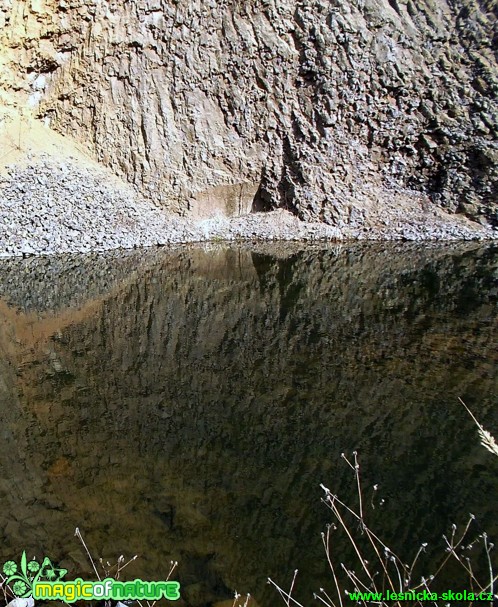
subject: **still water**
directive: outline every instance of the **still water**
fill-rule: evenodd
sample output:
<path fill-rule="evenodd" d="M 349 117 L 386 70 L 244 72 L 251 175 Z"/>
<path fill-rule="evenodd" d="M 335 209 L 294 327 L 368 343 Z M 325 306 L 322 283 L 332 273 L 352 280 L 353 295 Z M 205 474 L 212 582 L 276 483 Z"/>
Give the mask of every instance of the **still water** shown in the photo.
<path fill-rule="evenodd" d="M 85 554 L 73 531 L 79 527 L 92 554 L 110 561 L 139 554 L 121 578 L 163 579 L 172 559 L 179 563 L 174 577 L 182 583 L 182 605 L 197 607 L 222 604 L 236 591 L 252 594 L 260 607 L 284 604 L 266 581 L 269 576 L 288 587 L 295 569 L 299 569 L 295 592 L 305 605 L 315 604 L 311 594 L 322 586 L 333 590 L 319 535 L 332 518 L 322 501 L 321 482 L 356 507 L 356 482 L 340 454 L 358 450 L 368 519 L 373 529 L 408 561 L 422 541 L 429 542 L 426 575 L 444 550 L 442 537 L 454 522 L 461 528 L 471 511 L 478 518 L 470 531 L 470 540 L 484 530 L 498 541 L 498 460 L 479 445 L 476 429 L 457 398 L 461 396 L 487 430 L 498 437 L 497 394 L 497 247 L 468 244 L 447 246 L 353 245 L 319 248 L 293 246 L 211 247 L 0 262 L 0 559 L 18 558 L 23 549 L 40 560 L 45 554 L 69 570 L 68 578 L 92 574 Z M 353 557 L 346 545 L 337 544 L 339 562 Z M 476 553 L 476 569 L 487 570 Z M 371 508 L 372 485 L 379 487 Z"/>

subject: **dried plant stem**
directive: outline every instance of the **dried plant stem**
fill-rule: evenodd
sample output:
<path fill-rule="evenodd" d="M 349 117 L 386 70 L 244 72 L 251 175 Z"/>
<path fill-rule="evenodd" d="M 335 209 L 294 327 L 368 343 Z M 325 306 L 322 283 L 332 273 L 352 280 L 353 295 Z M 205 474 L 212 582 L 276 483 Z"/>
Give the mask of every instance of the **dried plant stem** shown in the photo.
<path fill-rule="evenodd" d="M 342 594 L 340 590 L 339 584 L 331 558 L 330 553 L 329 545 L 330 539 L 330 525 L 327 530 L 326 539 L 325 538 L 325 534 L 322 533 L 322 541 L 324 544 L 326 555 L 333 577 L 334 582 L 336 590 L 340 605 L 340 607 L 343 607 Z"/>
<path fill-rule="evenodd" d="M 292 595 L 293 587 L 294 589 L 295 582 L 297 575 L 298 571 L 297 568 L 294 572 L 294 574 L 290 589 L 289 594 L 290 595 Z M 288 598 L 286 605 L 287 603 L 287 607 L 290 607 L 289 599 Z"/>
<path fill-rule="evenodd" d="M 353 591 L 341 590 L 341 576 L 338 576 L 339 567 L 334 566 L 331 549 L 331 532 L 340 529 L 347 537 L 361 566 L 358 574 L 351 568 L 342 563 L 340 568 L 353 587 L 355 593 L 372 593 L 380 595 L 377 600 L 356 598 L 357 604 L 365 607 L 374 604 L 384 607 L 404 607 L 407 599 L 390 602 L 383 600 L 385 587 L 390 586 L 393 593 L 417 593 L 421 588 L 432 594 L 433 582 L 441 573 L 450 559 L 454 558 L 465 572 L 468 582 L 467 586 L 476 596 L 481 592 L 490 592 L 494 596 L 498 575 L 494 575 L 491 554 L 493 547 L 486 534 L 482 534 L 464 548 L 469 549 L 482 540 L 489 576 L 489 584 L 480 583 L 472 569 L 470 558 L 458 553 L 463 550 L 462 544 L 467 536 L 472 523 L 475 517 L 471 514 L 462 532 L 457 535 L 457 525 L 452 525 L 450 535 L 442 537 L 446 544 L 446 553 L 437 567 L 435 574 L 422 578 L 420 584 L 413 583 L 415 568 L 428 544 L 422 542 L 409 566 L 404 563 L 366 524 L 359 465 L 357 453 L 353 452 L 354 459 L 350 461 L 344 453 L 340 455 L 353 471 L 358 494 L 359 510 L 355 511 L 322 484 L 320 486 L 326 494 L 322 500 L 334 515 L 335 524 L 328 524 L 326 533 L 322 533 L 321 537 L 340 607 L 344 607 L 342 596 L 344 592 L 351 595 Z M 296 570 L 289 593 L 282 590 L 272 579 L 268 580 L 279 592 L 287 607 L 303 607 L 292 595 L 296 578 Z M 366 535 L 377 560 L 369 561 L 371 550 L 362 554 L 363 545 L 356 541 L 354 527 L 357 522 L 362 535 Z M 336 603 L 322 587 L 319 593 L 314 593 L 314 598 L 327 607 L 337 607 Z M 482 442 L 486 439 L 489 445 L 496 444 L 490 434 L 486 432 L 469 411 L 480 430 L 479 434 Z M 414 596 L 410 604 L 422 607 L 425 603 Z M 382 573 L 382 591 L 378 590 Z M 432 599 L 429 604 L 442 605 Z"/>
<path fill-rule="evenodd" d="M 477 426 L 479 436 L 481 440 L 481 444 L 490 452 L 498 457 L 498 445 L 496 441 L 492 435 L 487 431 L 484 428 L 479 422 L 461 398 L 459 397 L 460 402 L 465 408 Z"/>
<path fill-rule="evenodd" d="M 82 536 L 80 532 L 78 527 L 76 527 L 75 531 L 75 535 L 81 542 L 86 552 L 91 563 L 95 573 L 99 581 L 101 581 L 101 578 L 98 572 L 92 557 Z"/>
<path fill-rule="evenodd" d="M 334 514 L 344 530 L 350 541 L 366 574 L 371 582 L 373 587 L 377 592 L 377 589 L 372 575 L 370 572 L 366 562 L 361 553 L 348 527 L 344 521 L 339 511 L 335 505 L 333 501 L 331 501 L 331 508 Z"/>
<path fill-rule="evenodd" d="M 488 567 L 490 579 L 490 591 L 493 595 L 494 593 L 494 587 L 493 570 L 491 561 L 490 552 L 493 546 L 491 543 L 491 546 L 488 542 L 487 534 L 485 532 L 483 535 L 485 547 L 486 554 L 488 563 Z"/>
<path fill-rule="evenodd" d="M 268 583 L 269 583 L 275 587 L 284 600 L 287 600 L 292 601 L 292 604 L 297 606 L 298 607 L 305 607 L 295 599 L 288 593 L 286 592 L 277 584 L 270 578 L 268 578 Z"/>
<path fill-rule="evenodd" d="M 394 558 L 398 558 L 389 549 L 364 523 L 359 515 L 336 496 L 331 494 L 330 490 L 326 488 L 322 483 L 320 486 L 326 493 L 328 500 L 324 500 L 327 506 L 335 513 L 331 505 L 331 501 L 332 499 L 343 507 L 361 523 L 363 523 L 363 528 L 375 552 L 378 559 L 382 566 L 384 573 L 384 579 L 387 579 L 390 587 L 393 592 L 395 592 L 395 587 L 387 568 L 381 556 L 375 541 L 379 543 L 383 550 L 392 553 Z M 355 469 L 344 456 L 343 456 L 354 471 Z"/>

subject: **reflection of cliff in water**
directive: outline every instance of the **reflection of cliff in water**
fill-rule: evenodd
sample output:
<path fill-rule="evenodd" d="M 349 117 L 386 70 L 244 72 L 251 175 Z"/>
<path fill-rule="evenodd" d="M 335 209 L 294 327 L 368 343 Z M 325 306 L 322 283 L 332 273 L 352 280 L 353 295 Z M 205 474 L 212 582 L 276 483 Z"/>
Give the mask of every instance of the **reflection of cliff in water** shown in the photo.
<path fill-rule="evenodd" d="M 52 315 L 33 304 L 27 307 L 21 285 L 3 297 L 25 312 L 18 314 L 4 303 L 0 307 L 0 392 L 3 420 L 0 459 L 2 470 L 1 556 L 7 558 L 23 549 L 64 559 L 74 574 L 87 571 L 81 551 L 72 536 L 79 525 L 96 555 L 142 554 L 130 574 L 154 579 L 164 575 L 164 559 L 178 558 L 188 604 L 201 605 L 230 596 L 231 588 L 252 592 L 263 606 L 279 602 L 265 581 L 268 574 L 284 581 L 298 566 L 304 594 L 328 580 L 319 535 L 329 516 L 320 501 L 320 481 L 352 498 L 355 488 L 339 453 L 359 449 L 365 488 L 377 482 L 387 503 L 370 514 L 373 523 L 393 545 L 410 555 L 419 541 L 438 541 L 452 522 L 462 523 L 472 511 L 491 535 L 497 536 L 497 462 L 478 444 L 475 429 L 456 399 L 462 396 L 487 428 L 496 434 L 498 426 L 492 406 L 495 393 L 496 335 L 495 249 L 467 245 L 463 248 L 349 247 L 319 251 L 220 249 L 153 253 L 142 261 L 142 274 L 121 274 L 118 282 L 110 280 L 111 294 L 91 301 L 78 301 L 79 310 L 64 310 L 64 301 L 51 302 Z M 64 293 L 74 307 L 76 298 Z"/>

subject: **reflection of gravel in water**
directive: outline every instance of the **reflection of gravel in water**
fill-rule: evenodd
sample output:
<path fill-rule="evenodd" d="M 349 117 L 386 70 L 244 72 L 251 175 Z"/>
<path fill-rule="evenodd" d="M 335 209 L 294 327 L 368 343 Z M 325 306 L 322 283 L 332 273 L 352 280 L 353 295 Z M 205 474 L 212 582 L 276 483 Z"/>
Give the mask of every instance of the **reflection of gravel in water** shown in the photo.
<path fill-rule="evenodd" d="M 125 280 L 136 270 L 143 265 L 144 259 L 143 251 L 114 251 L 99 253 L 54 255 L 41 257 L 31 257 L 26 259 L 12 258 L 0 261 L 0 298 L 26 313 L 33 311 L 56 311 L 63 308 L 75 307 L 88 300 L 98 298 L 109 293 L 114 286 Z"/>
<path fill-rule="evenodd" d="M 281 210 L 233 218 L 217 217 L 202 221 L 171 216 L 139 196 L 131 187 L 110 178 L 107 171 L 76 166 L 72 164 L 44 161 L 26 168 L 10 167 L 8 177 L 0 177 L 0 257 L 73 252 L 86 252 L 212 240 L 340 240 L 344 238 L 375 239 L 472 239 L 492 236 L 492 232 L 477 225 L 459 223 L 433 216 L 429 219 L 415 215 L 400 219 L 402 213 L 398 208 L 396 221 L 376 228 L 341 229 L 321 223 L 304 223 L 288 212 Z"/>
<path fill-rule="evenodd" d="M 155 268 L 171 265 L 172 272 L 176 271 L 181 260 L 202 258 L 209 253 L 216 259 L 218 255 L 226 256 L 228 251 L 234 251 L 238 260 L 241 255 L 249 254 L 260 258 L 267 257 L 273 259 L 286 260 L 305 251 L 310 255 L 327 252 L 337 256 L 344 255 L 347 250 L 352 259 L 361 257 L 365 254 L 371 255 L 375 252 L 381 264 L 390 262 L 392 270 L 394 260 L 404 260 L 408 254 L 418 260 L 428 255 L 433 261 L 451 252 L 460 255 L 476 250 L 483 245 L 469 242 L 451 243 L 428 242 L 424 243 L 377 242 L 335 243 L 316 242 L 308 243 L 279 241 L 273 242 L 259 241 L 228 245 L 223 243 L 210 242 L 196 244 L 174 245 L 170 247 L 123 251 L 94 252 L 85 254 L 68 254 L 45 256 L 33 256 L 25 259 L 13 258 L 0 260 L 0 298 L 10 305 L 25 313 L 57 313 L 64 309 L 82 307 L 86 302 L 107 297 L 115 289 Z"/>

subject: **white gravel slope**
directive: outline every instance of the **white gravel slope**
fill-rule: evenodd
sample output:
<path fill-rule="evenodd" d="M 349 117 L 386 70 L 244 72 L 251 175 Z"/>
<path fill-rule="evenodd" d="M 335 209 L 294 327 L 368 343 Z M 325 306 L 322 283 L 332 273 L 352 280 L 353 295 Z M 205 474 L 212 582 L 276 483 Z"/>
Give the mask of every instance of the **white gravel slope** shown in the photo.
<path fill-rule="evenodd" d="M 305 223 L 283 210 L 234 218 L 218 217 L 202 221 L 172 216 L 137 194 L 132 187 L 113 178 L 105 168 L 77 163 L 77 159 L 64 161 L 41 157 L 31 164 L 7 166 L 0 176 L 0 257 L 21 256 L 70 252 L 85 252 L 213 240 L 290 240 L 397 239 L 412 240 L 435 239 L 478 239 L 494 237 L 490 230 L 467 221 L 445 220 L 435 216 L 424 222 L 423 217 L 403 218 L 399 221 L 377 228 L 351 229 L 344 225 L 341 229 L 321 223 Z"/>

